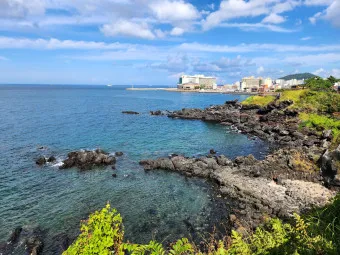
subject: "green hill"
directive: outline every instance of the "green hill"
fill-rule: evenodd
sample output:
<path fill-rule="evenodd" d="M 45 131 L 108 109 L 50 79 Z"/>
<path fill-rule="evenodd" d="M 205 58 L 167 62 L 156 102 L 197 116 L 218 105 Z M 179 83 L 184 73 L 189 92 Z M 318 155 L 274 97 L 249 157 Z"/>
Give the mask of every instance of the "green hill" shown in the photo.
<path fill-rule="evenodd" d="M 298 74 L 294 74 L 285 76 L 279 79 L 288 80 L 295 79 L 299 80 L 303 79 L 307 79 L 315 77 L 317 77 L 316 75 L 309 73 L 302 73 Z"/>

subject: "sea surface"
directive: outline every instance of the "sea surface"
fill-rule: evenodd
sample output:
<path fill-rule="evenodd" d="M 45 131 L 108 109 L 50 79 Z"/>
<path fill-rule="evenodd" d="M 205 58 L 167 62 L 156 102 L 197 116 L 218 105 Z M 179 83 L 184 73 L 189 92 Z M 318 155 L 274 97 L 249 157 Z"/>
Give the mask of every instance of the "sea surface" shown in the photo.
<path fill-rule="evenodd" d="M 199 231 L 203 231 L 208 217 L 215 213 L 212 206 L 214 193 L 212 186 L 209 182 L 195 178 L 189 179 L 178 174 L 161 171 L 146 172 L 138 165 L 139 159 L 154 158 L 176 153 L 194 156 L 207 154 L 211 148 L 232 158 L 236 156 L 252 154 L 261 159 L 270 149 L 267 144 L 259 140 L 254 140 L 220 125 L 198 121 L 171 119 L 164 116 L 150 116 L 149 110 L 173 110 L 192 107 L 205 107 L 215 104 L 222 104 L 227 100 L 235 99 L 244 100 L 247 96 L 218 94 L 182 93 L 159 91 L 126 91 L 124 87 L 88 86 L 41 86 L 25 85 L 7 86 L 1 85 L 0 90 L 0 241 L 5 241 L 16 226 L 24 226 L 28 228 L 40 227 L 46 233 L 44 254 L 54 254 L 54 238 L 62 233 L 73 237 L 78 233 L 80 220 L 85 219 L 89 213 L 102 208 L 108 202 L 122 214 L 124 221 L 126 238 L 135 242 L 146 242 L 153 238 L 162 241 L 171 241 L 181 237 L 190 235 L 188 228 L 188 221 Z M 116 172 L 109 167 L 87 171 L 80 171 L 76 169 L 58 170 L 58 164 L 39 167 L 35 165 L 35 159 L 40 156 L 56 155 L 59 163 L 72 150 L 101 148 L 111 153 L 118 151 L 124 152 L 124 156 L 118 159 Z M 138 111 L 141 115 L 125 115 L 120 112 L 125 110 Z M 117 178 L 112 178 L 112 173 L 117 173 Z"/>

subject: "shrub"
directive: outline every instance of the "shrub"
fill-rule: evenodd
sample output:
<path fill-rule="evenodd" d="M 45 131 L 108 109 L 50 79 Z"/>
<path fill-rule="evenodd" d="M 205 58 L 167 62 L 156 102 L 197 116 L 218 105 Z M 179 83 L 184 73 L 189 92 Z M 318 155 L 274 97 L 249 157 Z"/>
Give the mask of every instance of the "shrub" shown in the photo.
<path fill-rule="evenodd" d="M 334 198 L 333 203 L 323 208 L 317 209 L 302 217 L 296 214 L 294 215 L 295 221 L 290 224 L 277 219 L 271 219 L 262 226 L 257 228 L 254 233 L 247 236 L 243 236 L 235 231 L 232 231 L 231 242 L 217 241 L 212 242 L 214 245 L 209 244 L 208 252 L 203 252 L 198 249 L 185 238 L 179 240 L 168 249 L 165 249 L 162 244 L 152 241 L 148 244 L 136 244 L 124 243 L 122 240 L 124 234 L 120 215 L 108 205 L 101 211 L 90 215 L 89 220 L 83 223 L 81 228 L 82 232 L 78 238 L 64 253 L 64 255 L 73 254 L 83 255 L 84 254 L 111 254 L 122 255 L 126 254 L 137 255 L 142 255 L 146 254 L 155 255 L 188 255 L 192 254 L 209 255 L 221 255 L 282 254 L 299 254 L 303 255 L 316 254 L 340 254 L 340 195 Z"/>
<path fill-rule="evenodd" d="M 327 91 L 332 90 L 333 85 L 331 81 L 327 80 L 325 80 L 319 77 L 314 77 L 316 78 L 311 78 L 306 81 L 305 86 L 308 88 L 312 90 L 319 91 Z"/>
<path fill-rule="evenodd" d="M 333 138 L 333 144 L 335 145 L 340 143 L 340 121 L 330 117 L 324 115 L 320 115 L 312 113 L 300 113 L 299 116 L 302 121 L 301 126 L 302 127 L 306 127 L 322 132 L 320 131 L 327 130 L 332 130 Z"/>
<path fill-rule="evenodd" d="M 111 209 L 108 203 L 105 208 L 90 215 L 89 220 L 81 222 L 81 233 L 77 239 L 63 254 L 66 255 L 92 255 L 96 254 L 101 255 L 112 254 L 113 250 L 116 254 L 120 254 L 124 234 L 121 215 L 117 213 L 116 209 Z"/>

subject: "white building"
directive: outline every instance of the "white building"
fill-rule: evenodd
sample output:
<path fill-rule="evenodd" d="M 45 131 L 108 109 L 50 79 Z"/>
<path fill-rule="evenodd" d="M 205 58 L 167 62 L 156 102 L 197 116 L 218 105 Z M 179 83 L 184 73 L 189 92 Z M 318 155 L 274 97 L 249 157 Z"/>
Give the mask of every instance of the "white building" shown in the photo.
<path fill-rule="evenodd" d="M 203 75 L 192 75 L 194 76 L 186 75 L 182 75 L 179 79 L 178 89 L 182 89 L 188 86 L 185 85 L 187 84 L 191 84 L 191 87 L 194 87 L 195 89 L 199 88 L 204 89 L 212 89 L 216 90 L 217 89 L 216 78 L 214 77 L 207 77 Z M 196 86 L 192 86 L 195 85 L 196 83 Z"/>
<path fill-rule="evenodd" d="M 241 90 L 258 90 L 260 86 L 262 78 L 256 78 L 253 76 L 249 76 L 251 77 L 245 77 L 242 79 L 241 86 Z"/>

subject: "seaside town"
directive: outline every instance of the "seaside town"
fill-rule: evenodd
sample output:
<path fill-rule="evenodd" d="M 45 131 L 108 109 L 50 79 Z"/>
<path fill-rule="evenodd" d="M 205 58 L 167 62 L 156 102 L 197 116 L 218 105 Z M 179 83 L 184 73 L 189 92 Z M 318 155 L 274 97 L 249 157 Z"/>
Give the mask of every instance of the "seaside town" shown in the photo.
<path fill-rule="evenodd" d="M 179 78 L 179 82 L 177 86 L 177 90 L 182 91 L 214 92 L 228 93 L 236 92 L 255 93 L 259 93 L 274 92 L 281 89 L 297 89 L 303 87 L 307 78 L 311 78 L 316 76 L 315 76 L 308 73 L 299 75 L 306 78 L 298 79 L 294 78 L 290 79 L 294 75 L 290 75 L 279 79 L 273 79 L 269 77 L 265 78 L 261 77 L 257 77 L 251 76 L 242 78 L 241 81 L 237 81 L 233 84 L 217 85 L 217 78 L 205 76 L 201 74 L 191 75 L 183 75 Z M 334 89 L 339 91 L 340 87 L 340 82 L 334 82 Z"/>

